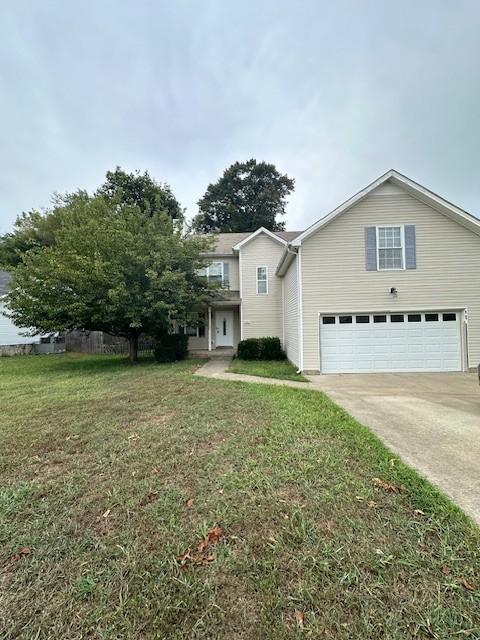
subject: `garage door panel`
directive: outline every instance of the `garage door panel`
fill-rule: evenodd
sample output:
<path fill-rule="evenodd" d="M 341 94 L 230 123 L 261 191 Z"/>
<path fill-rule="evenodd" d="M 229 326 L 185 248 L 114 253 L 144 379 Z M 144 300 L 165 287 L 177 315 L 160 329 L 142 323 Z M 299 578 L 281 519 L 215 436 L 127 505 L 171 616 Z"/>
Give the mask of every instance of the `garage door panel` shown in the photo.
<path fill-rule="evenodd" d="M 335 323 L 320 324 L 321 371 L 325 373 L 343 372 L 396 371 L 456 371 L 461 369 L 460 311 L 456 313 L 456 319 L 452 321 L 443 321 L 443 315 L 446 311 L 420 313 L 415 311 L 411 316 L 412 321 L 408 322 L 409 312 L 394 314 L 393 320 L 403 317 L 405 322 L 392 322 L 392 315 L 387 312 L 376 312 L 375 315 L 385 315 L 387 322 L 373 323 L 371 313 L 369 322 L 356 323 L 356 314 L 352 314 L 352 324 L 340 324 L 339 316 L 335 316 Z M 450 318 L 453 312 L 448 312 Z M 427 322 L 426 317 L 432 319 Z"/>

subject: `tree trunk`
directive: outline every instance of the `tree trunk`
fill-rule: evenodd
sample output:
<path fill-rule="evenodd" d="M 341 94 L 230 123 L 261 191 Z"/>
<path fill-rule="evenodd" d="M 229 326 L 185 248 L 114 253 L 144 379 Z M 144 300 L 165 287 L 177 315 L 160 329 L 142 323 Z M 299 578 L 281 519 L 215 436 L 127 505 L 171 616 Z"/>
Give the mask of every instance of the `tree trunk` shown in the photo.
<path fill-rule="evenodd" d="M 138 362 L 138 334 L 134 334 L 129 336 L 129 362 L 133 364 Z"/>

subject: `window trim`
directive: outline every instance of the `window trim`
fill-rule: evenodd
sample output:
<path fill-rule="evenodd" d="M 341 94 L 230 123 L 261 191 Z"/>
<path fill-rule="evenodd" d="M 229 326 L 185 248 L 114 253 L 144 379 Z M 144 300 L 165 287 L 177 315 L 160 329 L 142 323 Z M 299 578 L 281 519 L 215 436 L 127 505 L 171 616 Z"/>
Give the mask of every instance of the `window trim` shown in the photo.
<path fill-rule="evenodd" d="M 207 269 L 207 277 L 210 281 L 210 267 L 214 265 L 220 265 L 221 277 L 221 281 L 222 287 L 224 284 L 224 265 L 223 261 L 216 261 L 208 264 Z"/>
<path fill-rule="evenodd" d="M 376 249 L 377 267 L 377 271 L 402 271 L 406 270 L 405 240 L 405 224 L 382 224 L 380 225 L 376 225 Z M 379 245 L 379 228 L 385 229 L 392 228 L 400 228 L 400 234 L 402 254 L 402 267 L 386 268 L 380 268 L 379 255 L 380 248 Z"/>
<path fill-rule="evenodd" d="M 256 294 L 259 295 L 268 295 L 269 291 L 268 280 L 268 266 L 266 265 L 259 265 L 261 266 L 256 266 Z M 266 284 L 266 291 L 264 292 L 259 292 L 259 276 L 258 278 L 259 273 L 259 269 L 265 269 L 265 279 L 260 280 L 260 282 L 265 282 Z"/>
<path fill-rule="evenodd" d="M 205 271 L 205 274 L 201 274 L 199 275 L 203 275 L 208 279 L 206 280 L 210 281 L 210 267 L 214 265 L 220 265 L 221 277 L 221 286 L 225 286 L 228 282 L 229 281 L 225 282 L 225 276 L 224 263 L 225 262 L 216 260 L 217 261 L 210 262 L 204 267 Z"/>

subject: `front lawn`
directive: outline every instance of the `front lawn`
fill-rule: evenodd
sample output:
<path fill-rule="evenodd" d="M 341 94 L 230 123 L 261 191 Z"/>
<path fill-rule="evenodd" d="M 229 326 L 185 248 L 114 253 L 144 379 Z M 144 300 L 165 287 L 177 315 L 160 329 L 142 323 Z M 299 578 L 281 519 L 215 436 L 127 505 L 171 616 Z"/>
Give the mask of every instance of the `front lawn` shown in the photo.
<path fill-rule="evenodd" d="M 297 368 L 287 360 L 277 361 L 267 361 L 245 360 L 237 358 L 232 360 L 228 372 L 264 377 L 292 380 L 302 382 L 308 382 L 307 378 L 297 373 Z"/>
<path fill-rule="evenodd" d="M 480 532 L 456 507 L 396 458 L 369 432 L 319 392 L 302 389 L 194 378 L 195 362 L 161 366 L 147 361 L 132 367 L 120 358 L 66 355 L 0 359 L 0 636 L 2 640 L 29 639 L 263 639 L 312 638 L 332 639 L 480 638 Z"/>

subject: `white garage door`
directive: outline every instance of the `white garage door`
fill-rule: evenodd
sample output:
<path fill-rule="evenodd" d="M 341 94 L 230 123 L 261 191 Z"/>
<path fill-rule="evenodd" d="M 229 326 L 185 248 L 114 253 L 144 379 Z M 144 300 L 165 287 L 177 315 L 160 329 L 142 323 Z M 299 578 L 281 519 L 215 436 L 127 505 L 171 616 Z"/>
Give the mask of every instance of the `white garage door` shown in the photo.
<path fill-rule="evenodd" d="M 329 315 L 320 316 L 320 357 L 322 373 L 438 371 L 456 371 L 461 370 L 460 312 L 443 311 L 433 312 L 420 312 Z"/>

